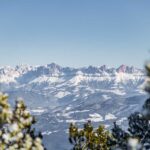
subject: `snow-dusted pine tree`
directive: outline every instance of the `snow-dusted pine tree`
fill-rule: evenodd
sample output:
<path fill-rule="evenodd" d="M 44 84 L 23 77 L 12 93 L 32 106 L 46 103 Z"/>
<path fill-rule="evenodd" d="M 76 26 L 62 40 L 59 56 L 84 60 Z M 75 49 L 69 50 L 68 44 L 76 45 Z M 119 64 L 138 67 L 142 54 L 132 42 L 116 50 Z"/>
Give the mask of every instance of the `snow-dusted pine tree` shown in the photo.
<path fill-rule="evenodd" d="M 8 98 L 8 96 L 3 94 L 0 94 L 0 150 L 44 150 L 44 148 L 42 142 L 42 137 L 40 133 L 37 135 L 36 136 L 35 131 L 32 127 L 32 124 L 36 123 L 34 117 L 30 114 L 25 105 L 23 101 L 17 101 L 14 109 L 12 109 L 7 100 Z"/>
<path fill-rule="evenodd" d="M 97 129 L 94 129 L 90 121 L 88 121 L 88 122 L 84 124 L 84 128 L 82 129 L 80 129 L 75 125 L 71 123 L 70 125 L 69 132 L 69 140 L 72 145 L 73 143 L 73 150 L 108 150 L 109 148 L 107 144 L 107 140 L 109 137 L 110 136 L 108 131 L 106 130 L 105 130 L 104 126 L 100 125 Z"/>

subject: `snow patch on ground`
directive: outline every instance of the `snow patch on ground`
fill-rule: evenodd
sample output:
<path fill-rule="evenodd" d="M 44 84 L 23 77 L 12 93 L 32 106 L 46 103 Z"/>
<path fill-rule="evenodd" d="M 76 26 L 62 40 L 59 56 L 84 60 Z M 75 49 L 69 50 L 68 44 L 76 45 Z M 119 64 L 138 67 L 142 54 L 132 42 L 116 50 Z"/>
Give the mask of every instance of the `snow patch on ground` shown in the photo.
<path fill-rule="evenodd" d="M 118 118 L 114 115 L 110 113 L 109 112 L 106 116 L 105 114 L 105 120 L 114 120 Z"/>
<path fill-rule="evenodd" d="M 49 135 L 55 133 L 59 132 L 58 131 L 58 130 L 54 131 L 46 131 L 42 132 L 42 135 Z"/>
<path fill-rule="evenodd" d="M 62 98 L 70 94 L 70 92 L 65 91 L 67 92 L 61 91 L 59 92 L 54 96 L 57 98 Z"/>
<path fill-rule="evenodd" d="M 83 119 L 77 119 L 79 120 L 72 119 L 66 120 L 66 123 L 85 123 L 90 120 L 90 121 L 95 122 L 99 122 L 104 121 L 102 116 L 101 115 L 97 113 L 92 113 L 94 114 L 89 114 L 89 118 Z"/>
<path fill-rule="evenodd" d="M 67 118 L 71 118 L 70 114 L 71 116 L 71 114 L 82 113 L 90 111 L 88 110 L 79 110 L 75 111 L 65 112 L 62 114 L 62 116 Z M 59 115 L 61 114 L 57 114 L 57 116 Z"/>
<path fill-rule="evenodd" d="M 29 111 L 32 113 L 39 114 L 41 114 L 47 111 L 46 109 L 38 108 L 37 109 L 33 109 Z"/>
<path fill-rule="evenodd" d="M 106 100 L 110 99 L 111 97 L 107 95 L 102 95 L 102 97 Z"/>
<path fill-rule="evenodd" d="M 103 121 L 103 117 L 99 114 L 97 113 L 93 113 L 95 114 L 89 114 L 89 117 L 91 117 L 87 120 L 91 120 L 93 122 L 98 122 Z"/>
<path fill-rule="evenodd" d="M 66 110 L 67 111 L 71 109 L 71 107 L 70 106 L 66 107 L 65 111 Z"/>
<path fill-rule="evenodd" d="M 87 119 L 79 119 L 81 120 L 69 119 L 71 120 L 66 120 L 66 123 L 83 123 L 87 122 Z"/>

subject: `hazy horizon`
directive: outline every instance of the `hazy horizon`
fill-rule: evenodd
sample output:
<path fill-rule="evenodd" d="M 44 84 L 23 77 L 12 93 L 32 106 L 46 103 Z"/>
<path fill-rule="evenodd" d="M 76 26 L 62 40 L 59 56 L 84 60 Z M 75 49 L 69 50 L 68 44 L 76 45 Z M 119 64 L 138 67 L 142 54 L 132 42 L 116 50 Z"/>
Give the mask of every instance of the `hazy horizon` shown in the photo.
<path fill-rule="evenodd" d="M 104 64 L 94 65 L 89 64 L 89 65 L 78 66 L 64 65 L 59 64 L 54 62 L 49 62 L 51 63 L 43 64 L 22 64 L 8 65 L 0 65 L 0 67 L 12 67 L 13 68 L 17 66 L 31 66 L 35 67 L 42 66 L 46 66 L 51 64 L 55 64 L 61 67 L 65 68 L 66 67 L 73 68 L 77 69 L 91 67 L 89 66 L 95 67 L 99 67 L 106 66 L 108 68 L 115 68 L 116 69 L 124 65 L 124 66 L 137 68 L 138 69 L 145 69 L 145 64 L 147 63 L 143 63 L 143 66 L 142 67 L 138 67 L 133 65 L 122 64 L 114 65 L 108 65 Z"/>
<path fill-rule="evenodd" d="M 0 3 L 0 15 L 1 19 L 0 28 L 0 56 L 1 54 L 0 66 L 8 65 L 13 66 L 20 64 L 41 65 L 53 62 L 63 66 L 80 67 L 92 65 L 97 66 L 105 64 L 109 66 L 118 66 L 122 64 L 143 68 L 144 63 L 149 57 L 148 51 L 150 48 L 149 38 L 150 40 L 150 11 L 149 6 L 150 2 L 145 0 L 143 1 L 136 0 L 130 1 L 116 0 L 115 3 L 112 1 L 99 1 L 91 2 L 90 0 L 82 1 L 78 0 L 74 1 L 50 1 L 46 0 L 42 3 L 41 0 L 30 0 L 22 1 L 16 0 L 10 1 L 2 0 Z"/>

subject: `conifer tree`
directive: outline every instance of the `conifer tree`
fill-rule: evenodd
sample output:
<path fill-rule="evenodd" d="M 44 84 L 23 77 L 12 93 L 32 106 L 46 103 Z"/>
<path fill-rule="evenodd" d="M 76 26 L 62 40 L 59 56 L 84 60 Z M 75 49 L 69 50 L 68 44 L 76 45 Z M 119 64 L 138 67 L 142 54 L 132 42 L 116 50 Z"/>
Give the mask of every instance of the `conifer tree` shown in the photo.
<path fill-rule="evenodd" d="M 70 143 L 74 145 L 73 148 L 73 150 L 108 150 L 109 148 L 107 144 L 107 140 L 109 137 L 110 136 L 108 131 L 106 131 L 103 125 L 101 125 L 96 129 L 94 129 L 91 123 L 91 121 L 88 121 L 88 122 L 84 124 L 84 128 L 83 129 L 79 129 L 76 125 L 71 123 L 70 125 L 69 132 L 69 139 Z"/>
<path fill-rule="evenodd" d="M 3 94 L 0 94 L 0 150 L 44 150 L 44 147 L 42 143 L 42 137 L 40 133 L 37 136 L 35 133 L 35 129 L 31 127 L 33 126 L 31 125 L 35 123 L 35 118 L 30 114 L 25 105 L 23 101 L 17 101 L 14 109 L 11 108 L 7 100 L 8 100 L 8 96 Z"/>

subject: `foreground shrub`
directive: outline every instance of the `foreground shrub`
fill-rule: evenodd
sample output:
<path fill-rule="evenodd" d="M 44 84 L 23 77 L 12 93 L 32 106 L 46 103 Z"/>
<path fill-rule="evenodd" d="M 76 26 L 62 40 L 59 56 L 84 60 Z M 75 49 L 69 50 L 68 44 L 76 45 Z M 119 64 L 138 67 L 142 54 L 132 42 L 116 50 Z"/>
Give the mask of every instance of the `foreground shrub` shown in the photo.
<path fill-rule="evenodd" d="M 109 137 L 110 136 L 108 131 L 105 130 L 104 126 L 100 125 L 97 129 L 93 129 L 93 127 L 90 121 L 89 121 L 85 124 L 83 129 L 79 129 L 76 125 L 72 123 L 70 124 L 69 133 L 69 139 L 70 143 L 74 145 L 73 149 L 76 150 L 89 150 L 87 149 L 94 150 L 106 150 L 108 149 L 107 140 Z"/>
<path fill-rule="evenodd" d="M 30 114 L 25 105 L 23 101 L 17 101 L 14 109 L 12 109 L 8 102 L 8 96 L 3 94 L 0 94 L 0 150 L 44 150 L 44 148 L 42 144 L 42 135 L 39 133 L 37 136 L 35 133 L 35 129 L 31 127 L 35 122 L 35 121 L 34 117 Z"/>

